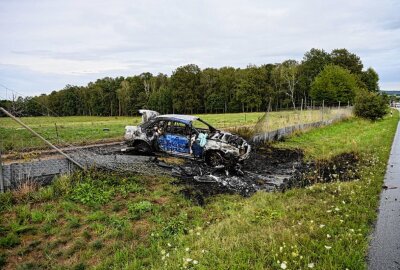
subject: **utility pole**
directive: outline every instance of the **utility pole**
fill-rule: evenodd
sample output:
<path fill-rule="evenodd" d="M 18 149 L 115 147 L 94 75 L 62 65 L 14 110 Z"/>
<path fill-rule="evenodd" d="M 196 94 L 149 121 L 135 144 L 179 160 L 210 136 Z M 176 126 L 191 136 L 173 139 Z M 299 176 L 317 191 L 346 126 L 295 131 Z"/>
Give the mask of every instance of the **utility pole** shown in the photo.
<path fill-rule="evenodd" d="M 39 134 L 33 130 L 28 126 L 25 124 L 20 120 L 6 110 L 4 108 L 0 107 L 0 110 L 10 117 L 15 121 L 25 128 L 40 139 L 52 148 L 69 160 L 74 164 L 80 168 L 80 169 L 84 170 L 84 167 L 76 161 L 66 154 L 61 150 L 55 146 Z"/>

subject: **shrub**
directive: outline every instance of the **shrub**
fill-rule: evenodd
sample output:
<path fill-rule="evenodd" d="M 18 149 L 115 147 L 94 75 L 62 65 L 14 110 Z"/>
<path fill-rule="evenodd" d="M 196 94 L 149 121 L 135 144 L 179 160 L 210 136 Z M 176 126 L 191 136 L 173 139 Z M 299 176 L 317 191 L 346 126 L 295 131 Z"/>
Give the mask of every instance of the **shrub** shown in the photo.
<path fill-rule="evenodd" d="M 355 101 L 354 112 L 357 116 L 368 119 L 373 120 L 379 119 L 386 115 L 388 111 L 388 106 L 386 102 L 382 96 L 376 93 L 363 91 L 358 94 Z"/>

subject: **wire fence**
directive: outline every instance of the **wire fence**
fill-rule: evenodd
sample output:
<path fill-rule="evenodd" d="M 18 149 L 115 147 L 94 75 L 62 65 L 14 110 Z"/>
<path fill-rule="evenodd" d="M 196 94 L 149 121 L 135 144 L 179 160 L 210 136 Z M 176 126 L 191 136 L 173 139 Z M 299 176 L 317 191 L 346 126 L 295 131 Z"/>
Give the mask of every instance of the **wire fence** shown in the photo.
<path fill-rule="evenodd" d="M 326 107 L 310 108 L 302 110 L 297 110 L 278 112 L 266 112 L 263 116 L 258 122 L 255 126 L 254 133 L 257 134 L 269 132 L 286 127 L 301 125 L 312 123 L 316 123 L 322 121 L 326 121 L 347 118 L 353 116 L 353 110 L 351 106 L 347 106 L 345 107 Z"/>

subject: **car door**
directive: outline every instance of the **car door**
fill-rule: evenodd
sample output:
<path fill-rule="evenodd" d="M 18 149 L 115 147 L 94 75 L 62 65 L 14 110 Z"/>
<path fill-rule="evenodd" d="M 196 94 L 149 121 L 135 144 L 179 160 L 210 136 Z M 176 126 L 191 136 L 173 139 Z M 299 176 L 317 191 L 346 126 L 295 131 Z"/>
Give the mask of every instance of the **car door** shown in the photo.
<path fill-rule="evenodd" d="M 173 154 L 189 154 L 189 134 L 190 129 L 187 123 L 182 122 L 178 121 L 168 121 L 165 131 L 159 138 L 159 146 L 160 150 Z"/>

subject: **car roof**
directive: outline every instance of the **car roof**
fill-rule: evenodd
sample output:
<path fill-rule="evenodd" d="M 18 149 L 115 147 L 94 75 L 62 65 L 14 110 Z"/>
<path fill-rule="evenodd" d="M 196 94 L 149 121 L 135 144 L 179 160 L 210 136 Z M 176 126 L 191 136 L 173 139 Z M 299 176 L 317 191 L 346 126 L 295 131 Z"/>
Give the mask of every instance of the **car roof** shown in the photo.
<path fill-rule="evenodd" d="M 157 119 L 162 118 L 175 119 L 185 121 L 191 122 L 199 119 L 199 117 L 190 115 L 171 114 L 170 114 L 166 114 L 168 115 L 160 115 L 156 117 Z"/>

